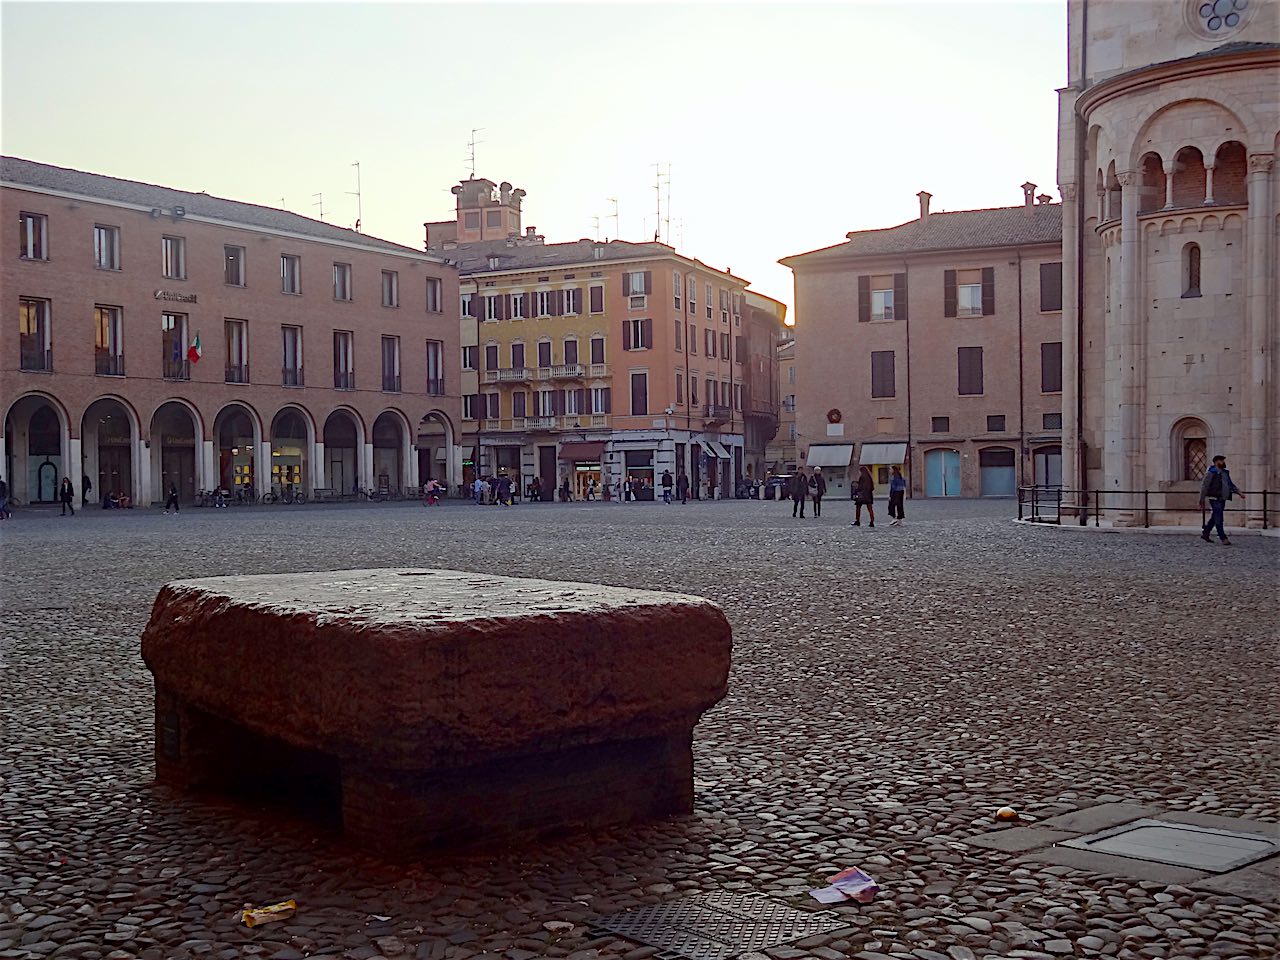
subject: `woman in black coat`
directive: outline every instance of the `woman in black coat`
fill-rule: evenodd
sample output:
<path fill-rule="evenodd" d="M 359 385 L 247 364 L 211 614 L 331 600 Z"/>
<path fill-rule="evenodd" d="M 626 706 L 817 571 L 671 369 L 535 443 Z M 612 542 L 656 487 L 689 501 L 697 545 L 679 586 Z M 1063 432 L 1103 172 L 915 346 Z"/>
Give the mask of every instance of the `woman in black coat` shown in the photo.
<path fill-rule="evenodd" d="M 809 483 L 808 479 L 802 470 L 798 470 L 791 480 L 790 491 L 793 502 L 793 517 L 804 518 L 806 501 L 809 493 Z"/>
<path fill-rule="evenodd" d="M 866 505 L 869 521 L 868 526 L 874 529 L 874 489 L 875 485 L 869 467 L 862 465 L 853 490 L 855 507 L 855 520 L 852 525 L 861 526 L 861 515 L 862 507 Z"/>
<path fill-rule="evenodd" d="M 69 509 L 72 516 L 75 514 L 74 505 L 74 490 L 73 485 L 69 477 L 64 476 L 61 482 L 59 492 L 59 496 L 62 506 L 62 511 L 61 515 L 64 517 Z"/>

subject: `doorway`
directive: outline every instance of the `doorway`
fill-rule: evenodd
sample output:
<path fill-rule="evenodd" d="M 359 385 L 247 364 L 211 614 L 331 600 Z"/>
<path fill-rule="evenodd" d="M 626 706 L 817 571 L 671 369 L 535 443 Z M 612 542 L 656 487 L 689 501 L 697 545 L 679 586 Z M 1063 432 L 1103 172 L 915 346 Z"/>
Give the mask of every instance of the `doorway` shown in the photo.
<path fill-rule="evenodd" d="M 926 495 L 930 497 L 956 497 L 960 495 L 960 456 L 958 451 L 942 449 L 925 452 Z"/>

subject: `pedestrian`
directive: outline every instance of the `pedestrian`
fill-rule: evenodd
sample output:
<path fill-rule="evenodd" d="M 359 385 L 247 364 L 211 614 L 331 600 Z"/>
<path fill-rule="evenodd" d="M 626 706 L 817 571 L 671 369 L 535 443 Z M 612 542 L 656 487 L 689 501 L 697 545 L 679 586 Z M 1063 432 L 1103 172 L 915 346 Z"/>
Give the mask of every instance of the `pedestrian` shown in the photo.
<path fill-rule="evenodd" d="M 171 480 L 169 487 L 164 511 L 167 516 L 171 507 L 174 513 L 180 512 L 177 487 L 175 482 Z"/>
<path fill-rule="evenodd" d="M 690 485 L 687 475 L 681 470 L 676 480 L 676 486 L 677 494 L 682 505 L 687 503 Z"/>
<path fill-rule="evenodd" d="M 820 467 L 815 466 L 814 471 L 809 480 L 810 495 L 813 502 L 813 514 L 815 518 L 820 517 L 821 511 L 821 502 L 822 498 L 825 494 L 827 487 Z"/>
<path fill-rule="evenodd" d="M 1206 542 L 1211 542 L 1210 530 L 1216 528 L 1221 545 L 1232 545 L 1224 530 L 1224 512 L 1228 501 L 1235 495 L 1244 501 L 1244 495 L 1233 482 L 1227 469 L 1225 456 L 1218 455 L 1213 458 L 1213 463 L 1201 482 L 1199 505 L 1203 511 L 1207 500 L 1210 510 L 1210 517 L 1203 527 L 1201 538 Z"/>
<path fill-rule="evenodd" d="M 74 505 L 74 489 L 69 477 L 64 476 L 61 482 L 59 498 L 62 505 L 62 509 L 61 516 L 66 516 L 69 509 L 71 514 L 75 516 Z"/>
<path fill-rule="evenodd" d="M 587 501 L 595 501 L 597 497 L 596 491 L 597 487 L 595 478 L 593 477 L 589 479 L 587 487 Z"/>
<path fill-rule="evenodd" d="M 869 467 L 861 466 L 854 488 L 855 520 L 852 525 L 861 526 L 861 513 L 863 505 L 867 508 L 869 528 L 874 528 L 874 489 L 875 485 Z"/>
<path fill-rule="evenodd" d="M 889 488 L 889 514 L 891 518 L 890 525 L 900 525 L 905 518 L 904 509 L 904 502 L 907 483 L 901 472 L 900 467 L 895 465 L 892 469 Z"/>
<path fill-rule="evenodd" d="M 498 501 L 504 506 L 512 506 L 511 493 L 512 483 L 511 479 L 508 475 L 504 474 L 497 479 L 497 491 Z"/>
<path fill-rule="evenodd" d="M 541 502 L 542 498 L 542 494 L 540 477 L 535 476 L 531 484 L 531 499 L 535 502 Z"/>
<path fill-rule="evenodd" d="M 88 503 L 89 495 L 92 490 L 93 485 L 88 475 L 84 474 L 82 477 L 82 507 L 87 507 Z"/>
<path fill-rule="evenodd" d="M 568 476 L 567 475 L 562 478 L 562 482 L 560 490 L 560 497 L 562 502 L 572 502 L 572 492 Z"/>
<path fill-rule="evenodd" d="M 473 502 L 477 505 L 482 504 L 483 482 L 479 476 L 473 480 L 472 487 Z"/>
<path fill-rule="evenodd" d="M 672 501 L 672 492 L 674 484 L 674 480 L 669 470 L 664 470 L 661 480 L 661 484 L 663 489 L 663 498 L 665 503 L 670 505 Z"/>
<path fill-rule="evenodd" d="M 793 518 L 798 517 L 805 518 L 805 507 L 809 489 L 808 479 L 802 470 L 798 470 L 791 480 L 790 491 L 793 502 Z"/>
<path fill-rule="evenodd" d="M 7 506 L 8 500 L 8 485 L 1 476 L 0 478 L 0 520 L 8 519 L 12 516 Z"/>

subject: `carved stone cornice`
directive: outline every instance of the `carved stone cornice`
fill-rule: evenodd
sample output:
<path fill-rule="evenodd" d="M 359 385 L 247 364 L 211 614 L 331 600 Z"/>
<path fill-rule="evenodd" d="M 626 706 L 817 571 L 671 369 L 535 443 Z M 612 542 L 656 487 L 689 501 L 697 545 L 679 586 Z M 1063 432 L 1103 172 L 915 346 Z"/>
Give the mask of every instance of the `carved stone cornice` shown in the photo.
<path fill-rule="evenodd" d="M 1253 154 L 1248 157 L 1248 166 L 1251 173 L 1269 173 L 1272 169 L 1275 158 L 1273 154 Z"/>
<path fill-rule="evenodd" d="M 1117 179 L 1122 187 L 1131 187 L 1137 185 L 1138 181 L 1138 174 L 1134 171 L 1125 171 L 1117 173 Z"/>
<path fill-rule="evenodd" d="M 1074 202 L 1077 198 L 1077 186 L 1074 184 L 1059 184 L 1059 190 L 1064 202 Z"/>

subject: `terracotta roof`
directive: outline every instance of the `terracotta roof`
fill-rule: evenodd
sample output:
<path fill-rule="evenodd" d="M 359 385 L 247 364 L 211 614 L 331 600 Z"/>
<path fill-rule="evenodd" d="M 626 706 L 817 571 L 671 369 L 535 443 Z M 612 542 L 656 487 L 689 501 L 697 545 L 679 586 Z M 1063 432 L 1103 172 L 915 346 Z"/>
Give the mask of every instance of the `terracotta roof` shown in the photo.
<path fill-rule="evenodd" d="M 56 191 L 110 201 L 167 210 L 183 205 L 188 215 L 221 220 L 251 228 L 305 235 L 323 241 L 339 241 L 374 249 L 410 253 L 425 259 L 441 259 L 435 254 L 381 239 L 279 209 L 141 182 L 122 179 L 6 156 L 0 158 L 0 182 L 14 187 Z"/>
<path fill-rule="evenodd" d="M 933 213 L 924 221 L 917 219 L 891 228 L 850 232 L 845 243 L 785 258 L 778 262 L 788 266 L 807 266 L 820 261 L 887 255 L 907 255 L 919 252 L 1030 245 L 1062 242 L 1061 204 L 1036 204 L 1028 215 L 1025 206 Z"/>

